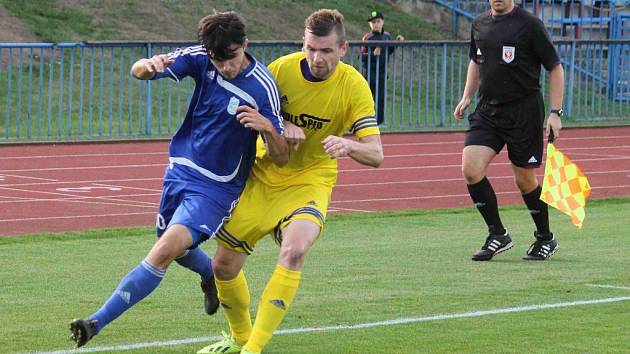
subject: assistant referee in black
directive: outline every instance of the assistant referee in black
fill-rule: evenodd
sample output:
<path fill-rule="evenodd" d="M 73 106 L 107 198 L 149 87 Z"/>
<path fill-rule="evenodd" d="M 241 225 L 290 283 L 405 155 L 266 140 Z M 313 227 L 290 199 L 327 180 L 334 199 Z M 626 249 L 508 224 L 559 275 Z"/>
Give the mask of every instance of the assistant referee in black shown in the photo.
<path fill-rule="evenodd" d="M 471 258 L 477 261 L 487 261 L 497 254 L 512 248 L 512 240 L 500 219 L 496 195 L 486 176 L 486 171 L 490 163 L 506 145 L 517 185 L 536 225 L 535 240 L 523 260 L 546 260 L 558 250 L 558 243 L 550 229 L 547 204 L 540 200 L 541 188 L 536 177 L 535 169 L 541 166 L 543 151 L 543 129 L 546 112 L 548 114 L 545 135 L 553 134 L 556 139 L 560 136 L 564 82 L 564 73 L 554 46 L 541 20 L 515 5 L 513 0 L 489 0 L 491 10 L 478 16 L 473 22 L 469 55 L 470 59 L 465 88 L 461 99 L 454 112 L 454 118 L 462 119 L 474 93 L 479 91 L 479 102 L 475 110 L 469 117 L 469 128 L 466 135 L 462 158 L 462 170 L 471 198 L 487 225 L 489 234 L 483 246 Z M 551 110 L 545 111 L 540 83 L 541 65 L 549 72 Z"/>

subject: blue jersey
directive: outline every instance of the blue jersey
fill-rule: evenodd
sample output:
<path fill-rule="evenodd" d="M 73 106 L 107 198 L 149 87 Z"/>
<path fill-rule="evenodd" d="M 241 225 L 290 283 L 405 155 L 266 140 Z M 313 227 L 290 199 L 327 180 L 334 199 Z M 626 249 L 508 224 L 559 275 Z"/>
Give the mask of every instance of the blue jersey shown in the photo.
<path fill-rule="evenodd" d="M 188 76 L 194 79 L 196 84 L 185 119 L 171 141 L 169 149 L 169 167 L 179 179 L 225 184 L 241 189 L 249 175 L 254 160 L 257 134 L 255 130 L 245 127 L 236 120 L 236 108 L 241 105 L 250 106 L 269 119 L 279 133 L 283 132 L 278 91 L 274 79 L 267 69 L 246 52 L 251 64 L 234 79 L 228 80 L 222 77 L 210 60 L 203 46 L 199 45 L 175 50 L 167 55 L 175 62 L 163 72 L 155 74 L 154 79 L 168 77 L 178 82 Z"/>

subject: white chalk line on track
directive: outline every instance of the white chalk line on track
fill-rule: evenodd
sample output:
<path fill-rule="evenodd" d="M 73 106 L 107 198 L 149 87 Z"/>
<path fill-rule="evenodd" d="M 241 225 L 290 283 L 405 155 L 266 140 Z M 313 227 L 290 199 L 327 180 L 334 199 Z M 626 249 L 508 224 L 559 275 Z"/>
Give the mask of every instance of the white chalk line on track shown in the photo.
<path fill-rule="evenodd" d="M 78 158 L 87 157 L 138 157 L 149 155 L 163 155 L 166 160 L 167 154 L 164 150 L 159 152 L 127 153 L 102 153 L 86 154 L 40 155 L 28 156 L 0 157 L 0 160 L 14 160 L 37 159 Z M 610 146 L 582 147 L 557 147 L 564 151 L 595 150 L 601 150 L 625 148 L 630 148 L 630 145 L 612 145 Z M 461 151 L 455 151 L 457 152 L 433 153 L 420 154 L 420 156 L 433 156 L 456 155 L 461 155 Z M 396 146 L 415 146 L 419 144 L 426 145 L 434 145 L 439 143 L 409 143 L 407 144 L 383 144 L 383 147 Z M 409 157 L 417 155 L 386 155 L 386 157 Z M 462 143 L 460 140 L 458 143 Z M 446 142 L 450 144 L 452 142 Z"/>
<path fill-rule="evenodd" d="M 443 314 L 421 317 L 401 318 L 372 322 L 354 324 L 286 329 L 274 332 L 274 335 L 285 335 L 292 334 L 325 332 L 347 330 L 354 330 L 378 327 L 401 325 L 425 322 L 473 318 L 487 316 L 537 311 L 572 307 L 579 306 L 607 304 L 628 301 L 630 300 L 630 296 L 625 296 L 621 297 L 613 297 L 565 302 L 520 306 L 487 310 L 481 310 L 461 313 Z M 210 337 L 187 338 L 183 339 L 121 345 L 111 346 L 89 347 L 80 349 L 35 352 L 35 354 L 64 354 L 98 352 L 107 351 L 122 351 L 145 348 L 172 346 L 206 342 L 219 340 L 223 337 L 214 336 Z"/>
<path fill-rule="evenodd" d="M 5 198 L 13 198 L 13 200 L 4 201 L 0 201 L 0 204 L 31 202 L 81 202 L 93 204 L 114 205 L 138 207 L 156 208 L 156 203 L 148 202 L 121 200 L 112 198 L 129 197 L 152 196 L 158 196 L 161 191 L 156 189 L 146 189 L 155 193 L 148 194 L 131 194 L 111 196 L 89 197 L 91 196 L 80 196 L 58 193 L 69 198 L 53 198 L 48 199 L 13 197 L 0 197 Z M 456 198 L 460 197 L 465 198 L 469 196 L 466 194 L 454 194 L 450 195 L 435 195 L 415 197 L 404 197 L 356 200 L 334 200 L 331 202 L 331 212 L 344 211 L 372 212 L 370 210 L 343 208 L 332 205 L 335 204 L 357 202 L 392 201 L 409 200 L 419 200 L 435 198 Z M 337 186 L 342 188 L 349 187 L 362 187 L 375 185 L 392 184 L 437 183 L 451 181 L 458 181 L 462 178 L 450 178 L 445 179 L 409 180 L 405 181 L 387 182 L 358 183 L 354 184 L 341 184 Z M 619 171 L 603 171 L 591 172 L 591 174 L 600 174 L 625 173 L 629 170 L 621 170 Z M 593 187 L 593 189 L 622 188 L 629 186 L 624 185 L 619 186 L 603 186 Z M 512 179 L 513 175 L 494 176 L 492 179 Z M 135 189 L 134 187 L 129 187 L 106 184 L 101 184 L 106 186 Z M 505 192 L 497 191 L 497 194 L 518 194 L 514 191 L 509 191 Z M 124 203 L 106 203 L 97 199 L 108 201 L 122 202 Z M 0 185 L 0 189 L 19 190 L 11 188 L 4 188 Z M 12 219 L 0 221 L 14 221 Z M 51 192 L 40 192 L 43 193 L 53 193 Z M 141 190 L 145 189 L 137 188 Z"/>
<path fill-rule="evenodd" d="M 162 177 L 154 177 L 152 178 L 116 179 L 94 180 L 61 181 L 55 182 L 38 182 L 26 183 L 4 184 L 0 183 L 0 187 L 18 187 L 37 186 L 63 184 L 91 184 L 129 189 L 133 189 L 150 191 L 161 192 L 161 189 L 146 189 L 137 187 L 133 187 L 116 184 L 108 184 L 108 182 L 114 182 L 118 183 L 123 182 L 127 182 L 162 181 Z M 431 179 L 421 180 L 412 180 L 385 182 L 350 183 L 339 184 L 335 187 L 346 187 L 371 185 L 415 183 L 434 182 L 448 182 L 458 180 L 463 182 L 463 178 L 460 176 L 456 178 Z M 588 175 L 599 174 L 625 173 L 630 172 L 630 170 L 613 170 L 609 171 L 605 170 L 595 170 L 591 171 L 587 170 L 583 170 Z M 509 175 L 493 176 L 488 177 L 492 180 L 493 179 L 513 178 L 512 174 Z M 537 176 L 540 177 L 541 173 Z"/>
<path fill-rule="evenodd" d="M 572 155 L 589 156 L 604 157 L 602 158 L 613 157 L 619 157 L 623 158 L 628 157 L 628 154 L 609 154 L 611 153 L 603 154 L 591 154 L 577 151 L 585 150 L 589 151 L 598 150 L 608 150 L 617 148 L 621 148 L 618 146 L 610 146 L 612 147 L 574 148 L 566 148 L 558 149 L 564 152 L 572 152 L 571 156 Z M 463 152 L 459 151 L 457 152 L 426 153 L 393 154 L 385 154 L 385 159 L 394 158 L 421 158 L 425 157 L 448 156 L 461 156 Z M 345 159 L 352 160 L 348 156 L 341 159 Z"/>
<path fill-rule="evenodd" d="M 467 198 L 471 197 L 466 192 L 461 194 L 441 195 L 418 196 L 416 197 L 404 197 L 384 198 L 362 199 L 344 200 L 332 201 L 331 204 L 343 204 L 347 203 L 370 202 L 390 201 L 413 200 L 433 199 L 435 198 L 439 199 L 450 198 L 457 198 L 462 197 Z M 617 185 L 613 186 L 604 186 L 592 187 L 593 190 L 605 189 L 609 189 L 630 188 L 630 185 Z M 520 192 L 516 191 L 497 191 L 496 194 L 499 195 L 505 195 L 516 194 L 520 195 Z"/>
<path fill-rule="evenodd" d="M 155 207 L 155 204 L 148 202 L 132 201 L 116 199 L 126 195 L 106 196 L 79 196 L 72 194 L 53 192 L 30 190 L 26 189 L 12 188 L 0 186 L 0 190 L 6 190 L 30 193 L 61 196 L 66 198 L 52 198 L 48 199 L 44 198 L 38 199 L 33 201 L 49 201 L 53 202 L 57 201 L 64 202 L 71 202 L 95 204 L 124 206 L 137 207 Z M 132 194 L 131 197 L 146 196 L 139 194 Z M 7 203 L 10 201 L 0 201 L 0 203 Z M 154 193 L 146 195 L 149 196 L 155 195 Z M 110 202 L 121 202 L 119 203 L 108 203 Z"/>
<path fill-rule="evenodd" d="M 330 213 L 343 211 L 352 212 L 371 213 L 375 211 L 349 208 L 334 207 L 330 207 L 328 211 Z"/>
<path fill-rule="evenodd" d="M 330 211 L 334 212 L 344 210 L 366 212 L 374 212 L 369 210 L 353 209 L 352 210 L 337 206 L 338 204 L 355 203 L 380 202 L 391 202 L 407 200 L 422 200 L 436 198 L 440 199 L 449 198 L 469 198 L 469 194 L 461 193 L 463 194 L 441 195 L 410 197 L 380 198 L 353 200 L 345 200 L 333 201 L 331 202 Z M 83 216 L 72 216 L 54 217 L 34 218 L 12 219 L 0 219 L 0 222 L 30 221 L 41 220 L 66 219 L 76 217 L 86 218 L 87 217 L 94 217 L 94 218 L 110 216 L 110 215 L 85 215 Z M 594 187 L 591 189 L 609 189 L 630 188 L 630 185 L 615 185 L 617 186 Z M 508 192 L 496 192 L 497 195 L 520 195 L 520 193 L 516 191 L 512 191 Z M 147 212 L 145 213 L 121 213 L 115 215 L 126 216 L 144 214 L 153 214 L 156 212 Z M 146 205 L 147 208 L 157 208 L 157 203 L 152 206 Z M 137 204 L 133 206 L 140 207 Z"/>
<path fill-rule="evenodd" d="M 9 187 L 28 186 L 32 186 L 36 185 L 39 186 L 43 185 L 60 184 L 85 184 L 96 183 L 119 182 L 130 182 L 153 181 L 161 181 L 164 179 L 161 177 L 152 177 L 148 178 L 143 178 L 121 179 L 107 179 L 89 180 L 67 181 L 48 182 L 28 183 L 2 184 L 0 182 L 0 187 Z M 128 186 L 124 188 L 129 188 Z"/>
<path fill-rule="evenodd" d="M 48 202 L 53 201 L 80 202 L 94 204 L 115 205 L 137 207 L 143 207 L 139 203 L 143 204 L 147 207 L 155 208 L 155 203 L 147 202 L 111 199 L 115 197 L 133 197 L 144 196 L 148 194 L 134 194 L 132 195 L 91 197 L 85 196 L 78 197 L 73 195 L 69 198 L 49 199 L 19 198 L 21 202 L 34 201 L 43 201 Z M 35 177 L 19 176 L 13 175 L 16 177 L 39 179 L 49 181 L 44 183 L 23 183 L 11 185 L 4 185 L 0 184 L 0 187 L 27 186 L 61 183 L 67 184 L 74 183 L 82 183 L 107 182 L 161 180 L 161 178 L 146 178 L 118 180 L 77 181 L 77 182 L 66 181 L 58 182 L 52 179 L 47 179 Z M 347 187 L 392 184 L 401 184 L 420 183 L 441 182 L 461 180 L 461 176 L 457 178 L 426 180 L 366 183 L 348 184 L 341 184 L 337 187 Z M 128 155 L 135 156 L 163 154 L 165 152 L 150 152 L 146 153 L 97 154 L 62 155 L 67 157 L 86 156 L 123 156 Z M 461 153 L 421 154 L 389 155 L 387 157 L 410 157 L 429 156 L 458 155 Z M 345 170 L 343 169 L 339 172 L 369 171 L 410 169 L 417 169 L 418 166 L 411 167 L 374 169 L 363 169 Z M 427 198 L 464 197 L 468 195 L 450 195 L 446 196 L 428 196 L 417 198 L 391 198 L 386 200 L 424 199 Z M 110 185 L 102 183 L 99 185 L 150 191 L 158 194 L 162 190 Z M 370 212 L 366 210 L 353 210 L 345 208 L 331 207 L 331 213 L 339 210 Z M 460 168 L 460 164 L 455 165 L 429 166 L 423 166 L 423 168 L 434 168 L 455 167 Z M 609 149 L 614 147 L 607 147 L 585 148 L 578 147 L 574 148 L 566 148 L 576 150 L 587 149 L 591 150 L 596 149 Z M 615 173 L 618 171 L 589 171 L 588 174 L 605 173 Z M 601 157 L 596 159 L 576 159 L 575 162 L 584 161 L 602 161 Z M 114 166 L 119 168 L 130 167 L 143 167 L 148 165 L 126 165 L 122 166 Z M 86 168 L 107 168 L 112 166 L 94 166 Z M 510 175 L 508 176 L 499 176 L 491 178 L 514 178 Z M 150 166 L 156 166 L 165 167 L 165 164 L 151 164 Z M 629 146 L 624 145 L 622 146 L 616 146 L 613 148 L 624 148 Z M 102 200 L 117 202 L 123 203 L 106 203 Z M 393 146 L 410 144 L 384 144 Z M 627 159 L 627 156 L 617 156 L 621 159 Z M 61 155 L 47 155 L 44 157 L 53 157 Z M 338 201 L 341 202 L 356 202 L 356 200 L 349 201 Z M 82 169 L 87 167 L 78 167 L 73 169 Z M 498 163 L 508 165 L 509 162 Z M 618 136 L 605 138 L 618 138 Z M 498 194 L 511 194 L 509 192 Z M 582 138 L 571 138 L 575 140 Z M 42 171 L 40 168 L 36 171 Z"/>
<path fill-rule="evenodd" d="M 126 156 L 134 156 L 157 155 L 162 155 L 167 158 L 168 153 L 165 151 L 161 151 L 159 152 L 141 152 L 119 153 L 99 153 L 77 154 L 57 154 L 43 155 L 21 156 L 6 156 L 0 157 L 0 160 L 28 159 L 38 159 L 61 158 L 70 158 L 93 157 L 103 157 Z"/>
<path fill-rule="evenodd" d="M 9 199 L 8 203 L 9 202 L 13 202 L 19 200 L 32 201 L 35 199 L 33 198 L 24 197 L 14 196 L 6 196 L 0 195 L 0 198 L 7 199 Z M 1 201 L 0 201 L 1 204 L 3 202 Z"/>
<path fill-rule="evenodd" d="M 40 180 L 44 181 L 53 182 L 58 181 L 57 179 L 45 178 L 36 177 L 20 175 L 4 174 L 0 175 L 0 176 L 7 177 L 11 177 L 23 179 L 27 179 Z"/>
<path fill-rule="evenodd" d="M 456 164 L 436 165 L 414 166 L 389 167 L 371 168 L 358 168 L 354 169 L 350 168 L 346 169 L 340 169 L 339 173 L 367 172 L 379 172 L 397 170 L 418 170 L 442 168 L 461 168 L 461 162 Z M 587 159 L 572 159 L 572 161 L 576 163 L 589 162 L 596 162 L 618 160 L 630 160 L 630 156 L 626 156 L 622 157 Z M 511 165 L 511 162 L 492 162 L 490 166 L 498 166 Z"/>
<path fill-rule="evenodd" d="M 93 197 L 89 196 L 76 196 L 72 195 L 68 198 L 51 199 L 12 197 L 0 196 L 0 198 L 13 199 L 18 199 L 26 202 L 31 201 L 36 202 L 59 201 L 87 200 L 92 199 L 106 199 L 112 201 L 120 201 L 132 203 L 138 203 L 145 204 L 149 206 L 154 206 L 155 204 L 150 202 L 134 201 L 114 199 L 110 198 L 150 196 L 159 195 L 162 190 L 156 189 L 133 187 L 111 184 L 99 183 L 97 181 L 78 181 L 75 183 L 90 183 L 97 186 L 113 187 L 127 189 L 154 192 L 149 194 L 129 194 Z M 337 185 L 337 188 L 360 187 L 384 185 L 403 184 L 438 183 L 446 182 L 462 181 L 460 176 L 455 178 L 426 179 L 397 181 L 379 182 L 353 183 Z M 590 171 L 589 175 L 603 174 L 608 175 L 618 173 L 625 173 L 630 172 L 630 170 L 616 170 L 614 171 Z M 503 175 L 501 176 L 495 176 L 491 177 L 492 180 L 499 179 L 513 179 L 513 175 Z M 4 189 L 20 191 L 19 189 L 9 188 L 0 184 L 0 189 Z M 21 184 L 24 185 L 32 185 L 36 186 L 44 183 L 35 184 Z M 6 203 L 12 201 L 0 201 L 0 203 Z M 435 196 L 440 198 L 445 196 Z M 40 192 L 43 193 L 52 193 L 50 192 Z"/>
<path fill-rule="evenodd" d="M 22 156 L 4 156 L 0 157 L 0 160 L 25 159 L 58 158 L 94 157 L 121 156 L 133 156 L 156 155 L 163 155 L 166 157 L 168 154 L 166 150 L 162 151 L 135 152 L 115 153 L 99 153 L 77 154 L 52 154 L 44 155 Z M 439 145 L 462 144 L 463 140 L 459 139 L 457 140 L 422 142 L 392 143 L 383 143 L 383 147 L 396 146 L 406 146 L 429 145 Z M 580 137 L 563 137 L 558 141 L 577 141 L 584 140 L 589 141 L 605 139 L 626 139 L 630 138 L 630 135 L 617 135 L 615 136 Z M 162 143 L 166 146 L 169 142 L 165 141 Z M 463 136 L 464 132 L 460 132 L 461 136 Z M 438 132 L 437 134 L 442 134 Z"/>
<path fill-rule="evenodd" d="M 165 168 L 167 165 L 159 164 L 147 164 L 143 165 L 123 165 L 101 166 L 66 167 L 45 168 L 39 169 L 26 169 L 4 170 L 0 170 L 0 174 L 4 174 L 6 172 L 34 172 L 80 170 L 93 169 L 134 168 L 157 167 Z M 455 164 L 439 165 L 417 166 L 385 167 L 375 168 L 340 169 L 338 173 L 359 172 L 379 172 L 406 169 L 422 169 L 445 168 L 461 168 L 461 163 Z M 621 160 L 630 160 L 630 156 L 624 156 L 620 157 L 598 158 L 572 159 L 573 162 L 595 162 Z M 501 165 L 510 165 L 510 162 L 493 162 L 492 165 L 496 166 Z"/>
<path fill-rule="evenodd" d="M 161 155 L 167 156 L 168 155 L 167 151 L 162 151 L 135 152 L 115 153 L 99 153 L 77 154 L 52 154 L 44 155 L 22 156 L 4 156 L 0 157 L 0 160 L 27 159 L 67 158 L 88 157 L 128 156 Z M 382 143 L 383 147 L 406 146 L 442 145 L 459 144 L 463 143 L 462 139 L 457 140 L 422 142 L 390 143 Z M 629 139 L 630 135 L 617 135 L 613 136 L 579 137 L 563 137 L 558 141 L 579 141 L 583 140 L 588 141 L 607 139 Z M 576 148 L 564 147 L 561 149 L 590 149 L 581 147 Z M 622 146 L 611 146 L 611 148 L 627 147 L 629 146 L 624 145 Z M 598 148 L 608 148 L 606 147 L 595 147 Z M 162 144 L 167 145 L 166 141 Z M 465 133 L 459 133 L 463 136 Z M 442 134 L 438 132 L 437 134 Z"/>
<path fill-rule="evenodd" d="M 373 186 L 382 185 L 405 184 L 433 183 L 460 181 L 464 183 L 463 177 L 457 177 L 453 178 L 426 179 L 412 180 L 395 181 L 377 182 L 354 183 L 338 184 L 335 188 L 344 187 L 358 187 Z M 630 170 L 618 170 L 614 171 L 588 171 L 588 174 L 586 171 L 582 171 L 589 176 L 592 175 L 604 174 L 605 175 L 615 174 L 619 173 L 622 174 L 630 172 Z M 490 176 L 488 177 L 491 181 L 497 179 L 514 179 L 514 177 L 511 173 L 510 175 Z M 537 174 L 538 179 L 542 177 L 542 174 Z"/>
<path fill-rule="evenodd" d="M 20 198 L 17 200 L 6 200 L 0 201 L 0 204 L 20 203 L 39 202 L 71 202 L 102 205 L 113 205 L 135 207 L 147 207 L 156 208 L 158 202 L 149 202 L 133 200 L 121 199 L 115 197 L 132 197 L 155 196 L 159 196 L 161 193 L 152 193 L 150 194 L 138 194 L 122 195 L 114 197 L 106 196 L 94 197 L 84 196 L 80 196 L 64 198 Z M 106 202 L 118 202 L 116 203 L 104 203 Z"/>
<path fill-rule="evenodd" d="M 164 168 L 168 165 L 165 163 L 163 164 L 141 164 L 119 165 L 112 165 L 90 166 L 64 167 L 44 168 L 21 169 L 9 170 L 0 170 L 0 174 L 4 174 L 6 172 L 34 172 L 57 171 L 76 170 L 99 169 L 108 169 L 131 168 L 139 168 L 156 167 L 160 167 Z"/>
<path fill-rule="evenodd" d="M 0 220 L 0 222 L 13 222 L 36 221 L 48 220 L 65 219 L 92 218 L 113 217 L 129 216 L 140 215 L 155 215 L 156 211 L 151 212 L 141 212 L 123 213 L 105 214 L 83 215 L 62 216 L 54 217 L 42 217 L 28 218 L 12 219 L 8 219 Z"/>
<path fill-rule="evenodd" d="M 146 191 L 160 193 L 162 192 L 162 189 L 141 188 L 142 187 L 133 187 L 118 185 L 108 184 L 102 183 L 98 183 L 98 181 L 94 181 L 96 182 L 92 183 L 93 185 L 100 186 L 118 188 L 136 190 Z"/>
<path fill-rule="evenodd" d="M 463 145 L 463 138 L 464 134 L 462 133 L 462 140 L 457 140 L 422 142 L 391 143 L 387 143 L 383 144 L 384 147 L 391 146 L 419 146 L 450 145 L 454 144 Z M 582 141 L 580 140 L 590 141 L 608 139 L 629 139 L 630 136 L 622 135 L 617 136 L 578 137 L 563 137 L 557 140 L 560 141 Z"/>

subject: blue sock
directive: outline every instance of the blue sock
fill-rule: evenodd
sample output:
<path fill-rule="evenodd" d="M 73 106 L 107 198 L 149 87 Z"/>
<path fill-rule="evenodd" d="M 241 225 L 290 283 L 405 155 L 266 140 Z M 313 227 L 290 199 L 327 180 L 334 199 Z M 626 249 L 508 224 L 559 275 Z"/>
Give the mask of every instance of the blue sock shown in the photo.
<path fill-rule="evenodd" d="M 213 277 L 213 273 L 211 265 L 211 258 L 202 250 L 198 247 L 188 250 L 184 255 L 176 259 L 175 261 L 182 266 L 187 268 L 199 274 L 202 280 L 208 280 Z"/>
<path fill-rule="evenodd" d="M 151 293 L 159 284 L 164 276 L 165 272 L 152 265 L 145 259 L 143 262 L 131 271 L 123 278 L 114 292 L 104 305 L 96 312 L 88 318 L 99 321 L 96 333 L 100 332 L 105 326 L 117 318 L 124 312 Z"/>

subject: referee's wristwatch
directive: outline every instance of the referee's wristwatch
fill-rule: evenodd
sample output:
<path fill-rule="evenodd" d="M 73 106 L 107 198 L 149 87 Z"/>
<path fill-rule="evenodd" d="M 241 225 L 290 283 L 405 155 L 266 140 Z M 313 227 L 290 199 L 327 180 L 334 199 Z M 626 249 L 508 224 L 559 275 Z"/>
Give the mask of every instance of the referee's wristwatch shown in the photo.
<path fill-rule="evenodd" d="M 563 109 L 561 108 L 559 109 L 552 109 L 550 112 L 550 113 L 555 114 L 559 117 L 562 118 L 564 113 Z"/>

